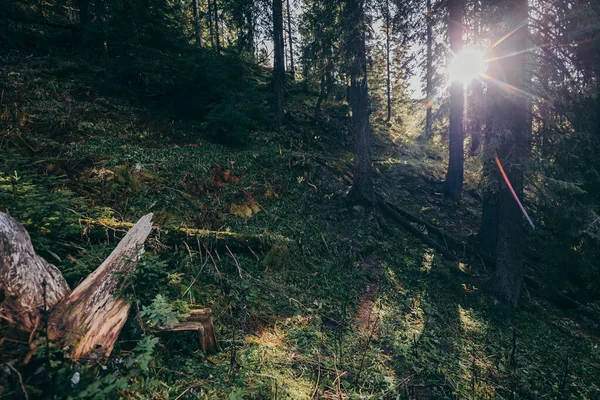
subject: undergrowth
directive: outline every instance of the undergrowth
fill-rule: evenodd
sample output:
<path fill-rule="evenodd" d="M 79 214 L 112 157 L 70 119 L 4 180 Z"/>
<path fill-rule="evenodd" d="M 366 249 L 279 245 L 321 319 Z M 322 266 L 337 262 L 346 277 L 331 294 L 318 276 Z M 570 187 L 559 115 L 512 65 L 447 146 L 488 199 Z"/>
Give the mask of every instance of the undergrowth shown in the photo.
<path fill-rule="evenodd" d="M 20 371 L 29 395 L 50 398 L 295 398 L 598 398 L 599 341 L 586 321 L 571 319 L 543 300 L 532 298 L 521 311 L 507 310 L 489 295 L 490 272 L 475 261 L 465 266 L 449 262 L 389 221 L 383 227 L 374 214 L 346 205 L 343 171 L 350 162 L 347 105 L 324 104 L 321 119 L 314 119 L 315 97 L 292 85 L 288 126 L 274 130 L 267 74 L 232 55 L 217 56 L 207 52 L 153 53 L 143 61 L 134 52 L 100 66 L 60 54 L 26 57 L 16 51 L 2 54 L 5 98 L 1 106 L 0 208 L 16 217 L 29 230 L 37 251 L 60 268 L 72 288 L 107 257 L 126 230 L 120 222 L 132 222 L 149 211 L 161 229 L 150 236 L 136 274 L 127 278 L 126 296 L 133 306 L 130 318 L 108 363 L 87 365 L 63 358 L 61 350 L 40 342 L 35 357 L 26 365 L 12 362 L 26 350 L 16 345 L 1 358 Z M 453 234 L 466 237 L 477 228 L 477 198 L 469 197 L 459 209 L 447 209 L 435 195 L 441 178 L 439 148 L 407 144 L 399 133 L 378 125 L 377 180 L 387 198 L 432 220 Z M 211 307 L 221 352 L 207 357 L 199 348 L 195 335 L 185 333 L 155 338 L 149 330 L 175 324 L 189 308 Z M 224 246 L 177 234 L 179 228 L 195 228 L 244 235 L 278 236 L 289 240 L 235 248 L 235 235 Z M 5 398 L 19 398 L 23 392 L 13 371 L 1 378 Z M 358 316 L 359 305 L 367 307 L 367 319 Z M 329 167 L 315 161 L 326 158 Z"/>

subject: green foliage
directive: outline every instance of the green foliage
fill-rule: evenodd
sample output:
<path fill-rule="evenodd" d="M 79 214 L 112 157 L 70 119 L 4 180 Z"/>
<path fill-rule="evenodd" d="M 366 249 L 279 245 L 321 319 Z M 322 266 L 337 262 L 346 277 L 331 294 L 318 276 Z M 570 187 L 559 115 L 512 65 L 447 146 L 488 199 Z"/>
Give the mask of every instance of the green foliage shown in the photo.
<path fill-rule="evenodd" d="M 154 256 L 146 253 L 138 260 L 136 270 L 129 278 L 134 286 L 130 289 L 136 293 L 130 293 L 143 305 L 149 305 L 160 295 L 159 292 L 164 289 L 168 281 L 168 261 L 160 258 L 159 256 Z"/>
<path fill-rule="evenodd" d="M 268 266 L 280 270 L 284 270 L 294 268 L 298 266 L 298 264 L 294 258 L 287 245 L 277 244 L 272 246 L 268 253 L 264 257 L 263 263 Z"/>
<path fill-rule="evenodd" d="M 104 375 L 90 383 L 81 391 L 77 392 L 76 398 L 99 400 L 109 398 L 115 396 L 122 396 L 127 393 L 133 393 L 151 390 L 159 384 L 156 378 L 150 376 L 150 363 L 152 362 L 154 349 L 159 339 L 150 335 L 140 340 L 135 348 L 130 355 L 123 360 L 122 364 L 122 368 Z"/>
<path fill-rule="evenodd" d="M 72 248 L 70 242 L 79 236 L 81 229 L 78 223 L 83 203 L 81 199 L 68 189 L 66 177 L 43 172 L 44 162 L 33 163 L 20 155 L 12 149 L 5 149 L 0 152 L 0 210 L 7 212 L 25 226 L 31 236 L 35 249 L 46 255 L 55 262 L 63 259 Z"/>
<path fill-rule="evenodd" d="M 184 314 L 181 309 L 184 304 L 180 303 L 176 305 L 170 304 L 166 298 L 158 293 L 152 302 L 149 306 L 144 306 L 141 312 L 141 316 L 147 319 L 149 325 L 154 328 L 170 328 L 172 327 L 184 318 Z"/>
<path fill-rule="evenodd" d="M 60 268 L 63 275 L 70 287 L 73 288 L 80 282 L 101 265 L 113 249 L 112 247 L 105 244 L 95 244 L 87 247 L 80 251 L 74 256 L 67 257 L 61 265 Z"/>

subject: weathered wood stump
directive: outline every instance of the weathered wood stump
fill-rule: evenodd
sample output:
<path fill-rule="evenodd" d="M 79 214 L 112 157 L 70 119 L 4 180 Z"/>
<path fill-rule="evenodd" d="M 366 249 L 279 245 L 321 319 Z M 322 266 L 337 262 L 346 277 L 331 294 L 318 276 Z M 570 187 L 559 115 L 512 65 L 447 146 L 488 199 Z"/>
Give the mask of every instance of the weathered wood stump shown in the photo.
<path fill-rule="evenodd" d="M 70 288 L 58 268 L 36 255 L 29 235 L 23 226 L 7 214 L 0 212 L 0 298 L 4 300 L 0 301 L 0 318 L 6 321 L 11 328 L 16 328 L 31 332 L 40 325 L 41 315 L 39 309 L 45 306 L 50 309 L 70 293 Z"/>
<path fill-rule="evenodd" d="M 143 245 L 152 229 L 152 213 L 143 217 L 133 226 L 106 260 L 77 287 L 71 292 L 60 271 L 54 266 L 35 254 L 29 235 L 18 222 L 7 214 L 0 212 L 0 319 L 11 328 L 30 333 L 41 328 L 42 311 L 47 310 L 48 332 L 50 339 L 71 348 L 70 357 L 75 359 L 88 358 L 105 358 L 110 354 L 127 319 L 130 305 L 120 294 L 123 288 L 120 276 L 134 272 L 138 258 L 143 252 Z M 210 309 L 192 311 L 188 320 L 172 329 L 172 331 L 195 330 L 199 331 L 202 349 L 208 353 L 216 351 L 217 347 Z"/>
<path fill-rule="evenodd" d="M 196 331 L 198 332 L 199 344 L 205 354 L 215 354 L 218 350 L 218 346 L 212 319 L 212 310 L 208 308 L 191 310 L 185 321 L 181 322 L 170 328 L 151 330 L 152 333 L 160 335 L 175 332 Z"/>

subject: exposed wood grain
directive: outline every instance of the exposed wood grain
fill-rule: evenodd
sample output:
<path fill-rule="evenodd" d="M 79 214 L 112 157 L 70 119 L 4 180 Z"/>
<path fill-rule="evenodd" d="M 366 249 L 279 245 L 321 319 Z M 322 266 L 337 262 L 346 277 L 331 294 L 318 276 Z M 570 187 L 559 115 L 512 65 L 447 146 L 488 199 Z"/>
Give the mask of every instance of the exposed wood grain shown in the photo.
<path fill-rule="evenodd" d="M 130 304 L 118 294 L 122 288 L 122 283 L 119 278 L 122 274 L 133 272 L 138 258 L 143 251 L 143 245 L 152 228 L 152 214 L 150 213 L 140 219 L 120 242 L 110 256 L 71 293 L 68 297 L 58 304 L 49 317 L 51 339 L 58 340 L 74 346 L 70 358 L 97 357 L 101 358 L 109 355 L 128 316 Z"/>
<path fill-rule="evenodd" d="M 36 255 L 29 235 L 23 226 L 6 213 L 0 212 L 0 290 L 3 300 L 0 304 L 0 318 L 4 319 L 11 326 L 24 331 L 33 331 L 39 324 L 41 316 L 40 311 L 44 306 L 44 281 L 45 287 L 46 308 L 50 309 L 70 293 L 70 289 L 58 268 Z"/>
<path fill-rule="evenodd" d="M 166 334 L 174 332 L 197 331 L 200 345 L 205 354 L 212 354 L 218 352 L 218 346 L 212 319 L 212 310 L 208 308 L 203 309 L 191 310 L 186 320 L 172 327 L 163 329 L 156 329 L 152 331 L 152 333 L 159 334 Z"/>

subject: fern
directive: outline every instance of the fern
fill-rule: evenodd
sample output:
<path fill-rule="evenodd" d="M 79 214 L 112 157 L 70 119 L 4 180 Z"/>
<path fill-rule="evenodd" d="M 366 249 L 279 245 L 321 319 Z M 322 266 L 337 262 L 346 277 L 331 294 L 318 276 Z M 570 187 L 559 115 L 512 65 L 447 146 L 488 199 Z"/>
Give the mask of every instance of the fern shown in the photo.
<path fill-rule="evenodd" d="M 141 312 L 141 316 L 147 318 L 149 325 L 156 328 L 171 328 L 185 317 L 182 311 L 168 302 L 165 297 L 158 293 L 150 306 L 145 306 Z"/>

